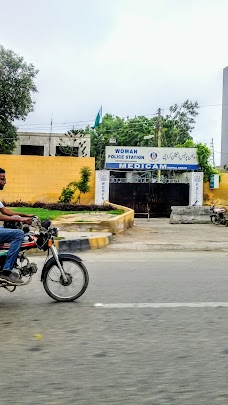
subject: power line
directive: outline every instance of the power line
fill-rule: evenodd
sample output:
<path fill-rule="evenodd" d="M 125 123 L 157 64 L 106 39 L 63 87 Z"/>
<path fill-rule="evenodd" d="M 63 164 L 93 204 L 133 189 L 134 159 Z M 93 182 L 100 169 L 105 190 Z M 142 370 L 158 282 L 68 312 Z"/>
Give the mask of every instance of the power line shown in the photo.
<path fill-rule="evenodd" d="M 139 127 L 144 124 L 148 125 L 149 128 L 150 124 L 150 120 L 149 122 L 145 120 L 144 122 L 143 120 L 137 123 L 131 123 L 131 125 L 130 129 L 132 129 L 132 130 Z M 68 128 L 72 130 L 72 124 L 74 123 L 72 123 L 70 128 L 70 125 L 66 126 L 56 126 L 56 124 L 53 124 L 52 129 L 55 130 L 67 130 Z M 122 125 L 121 127 L 117 127 L 114 129 L 105 129 L 105 132 L 111 132 L 109 133 L 115 132 L 123 128 Z M 31 128 L 26 128 L 20 129 L 22 128 L 17 128 L 20 130 L 17 132 L 28 132 L 28 131 L 23 131 L 23 129 L 26 130 L 25 129 L 29 129 L 30 132 L 31 131 L 35 132 L 37 131 Z M 37 128 L 39 133 L 42 130 L 48 129 L 50 128 L 50 124 L 49 126 L 44 126 Z M 128 122 L 124 120 L 123 124 Z M 83 129 L 79 127 L 78 127 L 77 129 Z M 158 115 L 156 114 L 150 114 L 153 115 Z M 142 117 L 146 117 L 144 116 L 139 116 Z M 74 127 L 75 125 L 75 124 L 73 125 Z M 138 118 L 137 116 L 136 118 Z"/>
<path fill-rule="evenodd" d="M 52 123 L 52 131 L 61 131 L 66 132 L 72 130 L 72 127 L 78 127 L 75 129 L 81 129 L 81 124 L 85 124 L 90 125 L 88 124 L 95 121 L 91 119 L 92 120 L 76 121 L 69 121 L 56 123 Z M 37 134 L 42 133 L 41 131 L 50 131 L 50 124 L 43 123 L 38 123 L 36 124 L 21 124 L 15 125 L 19 131 L 27 133 L 32 132 L 37 132 Z M 142 117 L 153 117 L 157 115 L 157 111 L 156 113 L 149 114 L 136 116 L 136 115 L 132 116 L 128 116 L 121 118 L 126 122 L 131 119 Z M 148 121 L 136 123 L 131 123 L 131 130 L 136 130 L 144 124 L 149 124 Z M 228 104 L 207 104 L 203 105 L 199 105 L 198 108 L 213 107 L 217 107 L 222 105 L 224 106 Z M 106 128 L 105 132 L 110 134 L 115 133 L 123 128 L 121 127 L 117 128 L 108 130 Z M 170 111 L 170 107 L 161 109 L 163 112 L 167 110 Z M 153 129 L 148 125 L 147 130 L 149 131 Z M 7 140 L 12 138 L 3 138 Z M 214 153 L 222 153 L 216 151 Z M 61 132 L 56 132 L 59 133 Z"/>
<path fill-rule="evenodd" d="M 67 125 L 74 125 L 78 124 L 78 126 L 83 123 L 85 124 L 88 123 L 88 124 L 92 122 L 93 124 L 95 120 L 93 119 L 89 119 L 91 120 L 79 121 L 69 121 L 57 123 L 54 124 L 56 127 L 60 125 L 60 126 Z M 51 124 L 45 123 L 40 123 L 38 124 L 19 124 L 15 126 L 20 127 L 22 127 L 37 126 L 47 127 Z M 157 115 L 157 113 L 153 113 L 153 114 L 142 115 L 136 116 L 137 115 L 124 117 L 121 119 L 131 119 L 140 117 L 153 116 Z"/>
<path fill-rule="evenodd" d="M 60 122 L 55 123 L 55 126 L 60 125 L 68 125 L 72 124 L 73 125 L 80 124 L 84 124 L 92 122 L 94 122 L 94 119 L 87 119 L 89 120 L 71 121 Z M 122 119 L 131 119 L 139 117 L 142 117 L 153 116 L 157 115 L 157 111 L 156 113 L 145 114 L 128 116 L 122 117 Z M 19 127 L 28 126 L 47 126 L 50 124 L 48 123 L 36 123 L 32 124 L 20 124 L 16 125 Z M 211 104 L 199 105 L 198 108 L 212 107 L 223 106 L 221 105 L 226 106 L 227 104 L 217 103 L 219 104 Z M 170 107 L 165 107 L 167 108 L 162 108 L 161 111 L 168 111 Z"/>
<path fill-rule="evenodd" d="M 56 123 L 56 125 L 60 125 L 73 124 L 73 125 L 83 123 L 94 122 L 94 120 L 87 120 L 85 121 L 68 121 L 70 122 L 66 121 L 67 122 Z M 48 123 L 38 123 L 34 124 L 30 123 L 32 124 L 19 124 L 16 126 L 22 126 L 20 127 L 27 126 L 38 126 L 42 125 L 40 126 L 48 125 Z"/>

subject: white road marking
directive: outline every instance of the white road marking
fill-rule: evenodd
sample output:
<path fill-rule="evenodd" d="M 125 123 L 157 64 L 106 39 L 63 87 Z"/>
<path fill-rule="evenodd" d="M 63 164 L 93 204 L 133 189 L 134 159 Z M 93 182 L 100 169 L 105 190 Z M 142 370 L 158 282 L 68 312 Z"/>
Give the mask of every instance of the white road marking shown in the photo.
<path fill-rule="evenodd" d="M 94 307 L 99 308 L 115 309 L 134 308 L 178 308 L 182 307 L 191 308 L 202 308 L 209 307 L 213 308 L 224 307 L 228 307 L 228 302 L 170 302 L 172 303 L 166 302 L 168 303 L 162 302 L 164 303 L 106 303 L 108 304 L 98 303 L 94 304 Z"/>
<path fill-rule="evenodd" d="M 176 258 L 177 259 L 148 259 L 150 260 L 141 258 L 143 259 L 138 258 L 134 259 L 129 259 L 124 257 L 119 259 L 117 258 L 113 259 L 109 259 L 103 258 L 98 256 L 95 263 L 94 260 L 90 259 L 84 257 L 84 262 L 95 264 L 97 263 L 97 262 L 108 263 L 118 263 L 126 264 L 126 262 L 129 263 L 149 263 L 151 266 L 151 263 L 155 263 L 157 264 L 164 263 L 168 263 L 170 264 L 172 262 L 191 263 L 192 265 L 192 259 L 186 259 L 184 260 Z M 217 263 L 216 266 L 218 265 Z"/>

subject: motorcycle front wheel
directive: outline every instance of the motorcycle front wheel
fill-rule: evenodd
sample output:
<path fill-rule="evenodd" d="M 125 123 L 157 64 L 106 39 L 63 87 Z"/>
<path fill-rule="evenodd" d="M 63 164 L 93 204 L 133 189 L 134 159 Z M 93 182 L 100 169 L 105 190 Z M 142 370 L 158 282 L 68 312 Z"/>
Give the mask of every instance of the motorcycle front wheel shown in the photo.
<path fill-rule="evenodd" d="M 211 222 L 216 225 L 217 225 L 221 222 L 217 219 L 219 218 L 215 215 L 211 215 Z"/>
<path fill-rule="evenodd" d="M 66 302 L 74 301 L 78 298 L 84 293 L 87 288 L 89 280 L 88 272 L 86 268 L 82 262 L 79 262 L 71 256 L 70 258 L 65 257 L 61 260 L 61 264 L 65 272 L 67 278 L 67 282 L 64 282 L 59 268 L 56 263 L 52 263 L 45 273 L 43 281 L 43 285 L 45 290 L 49 296 L 57 301 Z"/>

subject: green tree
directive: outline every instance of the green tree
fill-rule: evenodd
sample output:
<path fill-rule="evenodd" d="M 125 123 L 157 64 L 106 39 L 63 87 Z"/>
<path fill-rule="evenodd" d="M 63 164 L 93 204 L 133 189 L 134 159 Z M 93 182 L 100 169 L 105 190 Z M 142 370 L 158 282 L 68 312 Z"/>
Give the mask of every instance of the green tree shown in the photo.
<path fill-rule="evenodd" d="M 156 137 L 157 133 L 156 128 L 156 119 L 150 119 L 144 116 L 138 116 L 138 117 L 127 119 L 126 124 L 122 132 L 119 137 L 119 142 L 117 143 L 121 146 L 148 146 L 148 140 L 144 139 L 145 136 L 151 135 L 154 137 L 150 141 L 151 147 L 156 141 Z"/>
<path fill-rule="evenodd" d="M 191 133 L 194 128 L 195 118 L 198 114 L 198 109 L 199 107 L 197 102 L 192 102 L 187 100 L 179 106 L 175 104 L 169 108 L 169 114 L 161 117 L 162 137 L 162 146 L 175 147 L 179 143 L 183 143 L 188 140 L 192 140 Z"/>
<path fill-rule="evenodd" d="M 24 60 L 24 58 L 18 55 L 11 50 L 7 50 L 0 44 L 0 133 L 2 141 L 0 144 L 0 153 L 12 153 L 17 139 L 16 129 L 13 125 L 13 121 L 19 119 L 25 120 L 28 113 L 34 110 L 34 103 L 32 100 L 32 94 L 37 91 L 34 80 L 38 72 L 32 64 L 27 64 Z M 3 139 L 9 141 L 8 143 L 4 143 Z"/>
<path fill-rule="evenodd" d="M 197 148 L 197 154 L 199 167 L 199 171 L 202 171 L 204 174 L 204 180 L 205 182 L 210 180 L 210 176 L 213 174 L 219 174 L 220 172 L 216 169 L 214 169 L 210 162 L 211 151 L 210 150 L 205 144 L 200 143 L 196 143 L 195 144 L 193 140 L 186 140 L 184 144 L 176 145 L 179 147 L 191 147 Z"/>
<path fill-rule="evenodd" d="M 61 139 L 60 137 L 59 148 L 61 152 L 61 155 L 72 156 L 78 156 L 78 147 L 75 145 L 79 145 L 79 146 L 82 158 L 87 156 L 86 149 L 86 141 L 84 138 L 87 132 L 82 129 L 76 130 L 72 129 L 72 130 L 67 132 Z"/>
<path fill-rule="evenodd" d="M 82 194 L 88 193 L 90 191 L 90 187 L 89 182 L 91 175 L 91 170 L 89 167 L 85 166 L 80 169 L 81 178 L 79 182 L 77 182 L 77 189 L 79 190 L 79 194 L 77 198 L 76 202 L 80 203 L 81 195 Z"/>
<path fill-rule="evenodd" d="M 11 154 L 14 149 L 16 145 L 17 135 L 16 127 L 6 120 L 0 118 L 0 154 Z"/>
<path fill-rule="evenodd" d="M 69 203 L 72 201 L 75 191 L 78 190 L 79 194 L 77 198 L 76 203 L 80 203 L 81 195 L 86 193 L 90 191 L 90 187 L 89 182 L 91 175 L 91 169 L 87 166 L 83 166 L 80 171 L 81 177 L 79 181 L 78 182 L 74 181 L 70 182 L 67 186 L 67 187 L 62 189 L 62 192 L 59 198 L 58 202 L 63 203 Z"/>
<path fill-rule="evenodd" d="M 125 121 L 121 118 L 110 114 L 106 114 L 103 118 L 102 123 L 94 130 L 87 128 L 85 129 L 90 133 L 91 143 L 91 156 L 95 158 L 96 165 L 96 169 L 100 169 L 104 167 L 105 153 L 105 146 L 110 145 L 110 139 L 115 138 L 118 145 L 119 137 L 122 132 L 125 125 Z"/>
<path fill-rule="evenodd" d="M 115 138 L 117 146 L 157 146 L 158 142 L 157 136 L 158 132 L 158 116 L 154 116 L 150 118 L 142 116 L 124 119 L 107 113 L 103 118 L 102 124 L 94 130 L 90 130 L 91 138 L 91 156 L 96 157 L 96 168 L 104 168 L 105 152 L 105 146 L 110 145 L 111 138 Z M 176 104 L 169 108 L 169 114 L 165 115 L 161 115 L 161 146 L 175 147 L 178 143 L 183 143 L 187 140 L 192 138 L 190 134 L 194 127 L 196 117 L 198 113 L 198 103 L 187 100 L 179 106 Z M 144 138 L 150 135 L 151 139 L 146 139 Z"/>

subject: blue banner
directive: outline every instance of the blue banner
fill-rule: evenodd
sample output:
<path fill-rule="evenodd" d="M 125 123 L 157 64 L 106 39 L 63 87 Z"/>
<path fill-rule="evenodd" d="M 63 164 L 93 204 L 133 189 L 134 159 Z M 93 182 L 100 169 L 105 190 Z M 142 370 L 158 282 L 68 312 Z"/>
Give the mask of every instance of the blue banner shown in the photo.
<path fill-rule="evenodd" d="M 163 164 L 143 163 L 106 163 L 105 166 L 106 169 L 128 169 L 149 170 L 198 170 L 198 165 L 194 164 L 193 165 L 187 164 L 179 165 L 181 164 Z"/>

